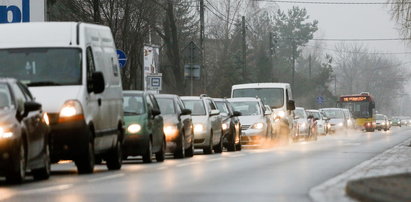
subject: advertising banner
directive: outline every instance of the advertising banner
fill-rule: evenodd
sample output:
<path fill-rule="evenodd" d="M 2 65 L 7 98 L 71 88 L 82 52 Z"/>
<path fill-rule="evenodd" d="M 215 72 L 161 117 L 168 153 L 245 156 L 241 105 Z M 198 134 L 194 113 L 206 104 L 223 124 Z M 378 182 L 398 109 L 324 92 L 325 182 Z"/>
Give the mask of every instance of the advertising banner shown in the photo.
<path fill-rule="evenodd" d="M 46 0 L 0 0 L 0 23 L 10 23 L 33 22 L 38 22 L 45 21 L 46 17 Z"/>

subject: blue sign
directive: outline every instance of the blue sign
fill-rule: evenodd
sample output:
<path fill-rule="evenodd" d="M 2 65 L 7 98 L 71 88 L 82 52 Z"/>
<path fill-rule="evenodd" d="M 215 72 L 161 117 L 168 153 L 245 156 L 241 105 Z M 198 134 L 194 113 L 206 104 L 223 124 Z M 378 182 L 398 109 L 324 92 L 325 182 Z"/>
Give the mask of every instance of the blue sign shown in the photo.
<path fill-rule="evenodd" d="M 22 0 L 22 9 L 21 9 L 16 5 L 4 6 L 0 5 L 0 24 L 3 23 L 13 23 L 26 22 L 30 22 L 30 0 Z M 10 13 L 12 17 L 10 22 L 8 18 L 8 17 Z"/>
<path fill-rule="evenodd" d="M 161 87 L 161 78 L 151 78 L 151 83 L 152 87 L 157 88 Z"/>
<path fill-rule="evenodd" d="M 125 52 L 121 50 L 117 50 L 117 54 L 119 62 L 120 68 L 124 68 L 127 62 L 127 57 L 125 53 L 123 53 Z"/>
<path fill-rule="evenodd" d="M 325 100 L 325 98 L 321 96 L 318 96 L 316 99 L 317 103 L 319 104 L 323 104 Z"/>

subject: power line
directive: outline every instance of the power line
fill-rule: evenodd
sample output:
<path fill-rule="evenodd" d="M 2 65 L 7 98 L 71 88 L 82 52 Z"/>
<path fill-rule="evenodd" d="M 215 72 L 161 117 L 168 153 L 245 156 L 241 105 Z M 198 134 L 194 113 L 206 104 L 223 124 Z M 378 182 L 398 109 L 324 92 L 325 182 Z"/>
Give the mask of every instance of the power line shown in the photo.
<path fill-rule="evenodd" d="M 326 48 L 322 47 L 319 49 L 327 50 L 335 52 L 343 53 L 356 54 L 364 54 L 381 55 L 404 55 L 411 54 L 411 52 L 373 52 L 355 51 L 347 51 L 339 50 L 330 48 Z M 316 49 L 316 46 L 307 44 L 306 46 L 315 47 Z"/>
<path fill-rule="evenodd" d="M 321 1 L 300 1 L 282 0 L 254 0 L 252 1 L 265 2 L 280 3 L 299 4 L 313 4 L 332 5 L 384 5 L 403 4 L 411 4 L 411 1 L 401 2 L 345 2 L 341 1 L 339 2 Z"/>

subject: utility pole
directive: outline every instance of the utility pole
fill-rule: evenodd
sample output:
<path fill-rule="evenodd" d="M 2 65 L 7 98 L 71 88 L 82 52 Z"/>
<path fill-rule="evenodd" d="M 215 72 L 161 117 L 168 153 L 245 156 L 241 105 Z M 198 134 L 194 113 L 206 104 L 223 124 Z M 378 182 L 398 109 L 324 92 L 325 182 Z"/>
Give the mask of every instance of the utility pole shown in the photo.
<path fill-rule="evenodd" d="M 296 52 L 296 46 L 294 41 L 292 41 L 292 50 L 293 48 L 292 53 L 293 51 L 292 56 L 292 88 L 295 89 L 295 68 Z"/>
<path fill-rule="evenodd" d="M 205 33 L 205 26 L 204 7 L 204 0 L 200 0 L 200 47 L 201 55 L 200 53 L 201 59 L 201 66 L 203 74 L 203 92 L 206 93 L 207 81 L 207 71 L 206 71 L 204 66 L 205 62 L 204 63 L 205 57 L 204 43 Z"/>
<path fill-rule="evenodd" d="M 310 53 L 309 55 L 309 80 L 311 80 L 312 76 L 312 58 Z"/>
<path fill-rule="evenodd" d="M 247 47 L 246 46 L 246 31 L 245 20 L 245 16 L 242 16 L 242 43 L 243 59 L 243 81 L 247 80 L 246 79 L 246 55 L 247 55 L 246 51 Z"/>
<path fill-rule="evenodd" d="M 93 0 L 93 7 L 94 15 L 93 19 L 96 24 L 97 24 L 101 23 L 100 16 L 100 0 Z"/>

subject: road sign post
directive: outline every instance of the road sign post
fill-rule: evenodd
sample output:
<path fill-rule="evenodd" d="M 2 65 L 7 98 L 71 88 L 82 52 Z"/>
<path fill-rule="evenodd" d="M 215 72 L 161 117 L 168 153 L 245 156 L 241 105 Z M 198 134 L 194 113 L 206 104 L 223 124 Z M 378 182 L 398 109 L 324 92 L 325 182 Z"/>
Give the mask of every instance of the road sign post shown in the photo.
<path fill-rule="evenodd" d="M 199 66 L 201 56 L 200 52 L 200 48 L 192 41 L 185 47 L 184 52 L 185 60 L 189 63 L 184 66 L 184 75 L 185 79 L 190 79 L 190 95 L 193 95 L 193 83 L 194 79 L 200 79 L 201 71 L 200 72 L 201 66 L 200 64 Z"/>

